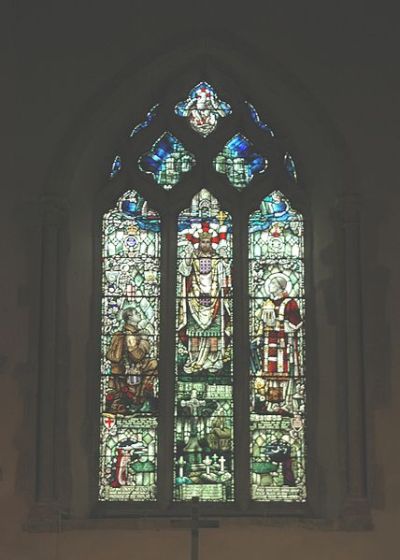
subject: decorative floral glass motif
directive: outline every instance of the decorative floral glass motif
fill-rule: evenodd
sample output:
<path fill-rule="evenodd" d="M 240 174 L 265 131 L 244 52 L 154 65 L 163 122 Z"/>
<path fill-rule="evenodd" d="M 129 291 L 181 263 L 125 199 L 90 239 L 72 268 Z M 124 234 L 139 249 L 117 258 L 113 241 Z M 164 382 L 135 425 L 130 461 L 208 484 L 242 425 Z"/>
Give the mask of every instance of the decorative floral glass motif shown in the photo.
<path fill-rule="evenodd" d="M 182 174 L 191 170 L 195 162 L 194 156 L 188 152 L 180 141 L 169 132 L 165 132 L 153 145 L 150 151 L 139 158 L 139 166 L 142 171 L 153 175 L 155 181 L 165 189 L 169 190 L 180 181 Z"/>
<path fill-rule="evenodd" d="M 220 117 L 225 117 L 231 113 L 231 108 L 229 104 L 220 100 L 217 96 L 216 92 L 212 86 L 205 82 L 201 82 L 191 90 L 188 98 L 184 101 L 178 103 L 175 108 L 176 114 L 181 117 L 187 118 L 190 125 L 193 130 L 205 137 L 214 131 Z"/>
<path fill-rule="evenodd" d="M 253 178 L 256 173 L 262 173 L 266 170 L 268 163 L 266 159 L 254 151 L 254 144 L 241 134 L 235 134 L 226 144 L 222 152 L 218 154 L 214 161 L 214 167 L 217 172 L 226 174 L 231 184 L 239 190 L 245 188 Z"/>
<path fill-rule="evenodd" d="M 291 153 L 287 152 L 284 157 L 284 161 L 286 169 L 289 174 L 293 180 L 297 182 L 297 173 L 295 163 L 293 157 L 289 154 Z"/>
<path fill-rule="evenodd" d="M 251 498 L 256 501 L 302 502 L 306 499 L 304 426 L 305 420 L 304 334 L 304 284 L 303 219 L 301 214 L 292 209 L 290 203 L 280 191 L 274 191 L 262 201 L 260 208 L 249 217 L 249 275 L 251 360 L 250 367 L 250 385 L 251 411 L 250 418 Z"/>
<path fill-rule="evenodd" d="M 116 155 L 114 160 L 112 166 L 110 174 L 110 178 L 114 178 L 121 170 L 122 168 L 122 164 L 121 157 L 118 155 Z"/>
<path fill-rule="evenodd" d="M 131 132 L 130 135 L 131 139 L 133 137 L 141 131 L 148 127 L 154 119 L 157 114 L 159 104 L 155 104 L 149 111 L 146 116 L 145 120 L 134 127 Z"/>
<path fill-rule="evenodd" d="M 157 213 L 149 209 L 142 197 L 134 191 L 128 191 L 118 201 L 116 207 L 105 214 L 103 220 L 102 315 L 101 370 L 100 482 L 99 499 L 103 501 L 151 501 L 156 499 L 157 425 L 159 328 L 160 252 L 160 220 Z"/>
<path fill-rule="evenodd" d="M 246 101 L 246 105 L 248 106 L 251 118 L 256 125 L 261 129 L 267 132 L 271 137 L 275 136 L 272 129 L 270 128 L 268 124 L 260 120 L 258 113 L 255 108 L 251 103 Z"/>
<path fill-rule="evenodd" d="M 177 307 L 177 323 L 175 401 L 175 469 L 174 500 L 187 501 L 197 495 L 202 501 L 224 502 L 233 500 L 233 413 L 232 386 L 232 296 L 231 270 L 232 260 L 232 224 L 230 214 L 221 210 L 218 201 L 204 188 L 192 200 L 191 207 L 180 213 L 178 220 Z"/>

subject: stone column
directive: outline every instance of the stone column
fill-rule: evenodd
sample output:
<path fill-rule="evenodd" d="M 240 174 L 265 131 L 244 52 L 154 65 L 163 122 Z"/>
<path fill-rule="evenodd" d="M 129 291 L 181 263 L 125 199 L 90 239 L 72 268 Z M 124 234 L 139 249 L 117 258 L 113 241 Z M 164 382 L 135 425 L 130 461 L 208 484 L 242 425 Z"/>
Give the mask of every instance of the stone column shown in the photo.
<path fill-rule="evenodd" d="M 349 194 L 342 197 L 339 202 L 340 220 L 343 234 L 342 238 L 344 257 L 343 300 L 345 336 L 344 359 L 346 378 L 345 387 L 346 391 L 347 435 L 346 447 L 347 451 L 347 466 L 346 495 L 340 523 L 342 528 L 352 530 L 372 528 L 367 493 L 366 423 L 365 412 L 365 399 L 363 353 L 363 320 L 362 297 L 362 284 L 360 254 L 360 201 L 358 196 Z"/>
<path fill-rule="evenodd" d="M 58 403 L 57 385 L 58 373 L 58 362 L 57 349 L 59 329 L 59 318 L 58 320 L 60 273 L 59 267 L 60 259 L 60 251 L 59 247 L 62 229 L 65 225 L 66 209 L 64 202 L 60 198 L 47 196 L 41 200 L 41 248 L 39 309 L 40 310 L 37 390 L 36 458 L 35 500 L 26 524 L 26 529 L 34 531 L 58 531 L 60 522 L 60 512 L 57 503 L 58 498 L 56 484 L 56 462 L 57 438 L 61 435 L 56 433 L 58 421 L 57 417 Z"/>

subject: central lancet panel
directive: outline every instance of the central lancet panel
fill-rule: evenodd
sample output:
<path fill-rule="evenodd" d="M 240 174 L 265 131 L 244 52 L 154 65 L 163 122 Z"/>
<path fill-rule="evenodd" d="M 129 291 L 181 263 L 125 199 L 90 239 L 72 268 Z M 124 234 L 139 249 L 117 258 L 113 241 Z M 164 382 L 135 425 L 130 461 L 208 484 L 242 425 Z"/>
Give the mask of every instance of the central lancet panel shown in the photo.
<path fill-rule="evenodd" d="M 180 213 L 178 221 L 177 300 L 175 378 L 175 415 L 174 448 L 175 456 L 174 501 L 187 501 L 196 495 L 201 501 L 224 502 L 233 500 L 233 417 L 232 318 L 232 283 L 231 278 L 232 256 L 232 217 L 220 208 L 219 202 L 204 188 L 192 198 L 191 206 Z"/>

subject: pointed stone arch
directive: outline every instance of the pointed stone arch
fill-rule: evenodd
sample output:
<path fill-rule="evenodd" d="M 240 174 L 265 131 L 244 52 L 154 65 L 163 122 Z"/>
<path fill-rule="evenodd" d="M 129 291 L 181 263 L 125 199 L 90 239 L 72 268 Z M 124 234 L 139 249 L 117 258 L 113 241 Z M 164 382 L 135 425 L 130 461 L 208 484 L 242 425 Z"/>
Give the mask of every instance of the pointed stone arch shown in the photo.
<path fill-rule="evenodd" d="M 96 384 L 93 377 L 98 357 L 96 349 L 99 319 L 93 287 L 99 279 L 100 217 L 115 196 L 134 186 L 156 210 L 163 208 L 167 195 L 152 190 L 146 181 L 135 184 L 137 176 L 133 167 L 116 177 L 112 192 L 107 177 L 115 153 L 127 154 L 126 139 L 131 128 L 164 93 L 166 99 L 179 99 L 177 91 L 186 91 L 204 70 L 206 79 L 217 81 L 224 90 L 238 91 L 258 108 L 275 130 L 279 129 L 298 165 L 299 183 L 304 189 L 293 189 L 289 194 L 294 205 L 310 218 L 308 255 L 313 333 L 311 366 L 313 373 L 313 397 L 310 453 L 315 457 L 310 503 L 312 511 L 321 517 L 339 518 L 346 503 L 344 518 L 360 525 L 369 524 L 364 456 L 365 448 L 365 419 L 363 413 L 363 369 L 361 356 L 362 312 L 358 292 L 361 281 L 359 263 L 359 203 L 352 193 L 357 183 L 344 140 L 316 101 L 303 85 L 275 62 L 260 60 L 248 45 L 240 45 L 228 38 L 223 44 L 220 40 L 190 41 L 182 50 L 179 39 L 163 53 L 138 60 L 109 81 L 80 111 L 58 148 L 49 168 L 42 201 L 42 236 L 40 317 L 40 349 L 37 371 L 39 392 L 36 463 L 35 503 L 30 521 L 32 528 L 56 528 L 60 511 L 69 511 L 72 516 L 89 516 L 93 506 L 89 494 L 83 489 L 97 486 L 92 479 L 93 467 L 92 420 L 96 412 L 91 395 Z M 213 175 L 212 192 L 220 198 L 224 194 L 225 206 L 233 215 L 238 199 Z M 185 207 L 204 179 L 199 173 L 186 181 L 180 208 Z M 326 297 L 338 301 L 345 296 L 346 307 L 333 318 L 315 310 L 324 309 Z M 165 236 L 164 259 L 177 257 L 172 244 L 174 233 L 171 225 Z M 262 187 L 248 192 L 247 211 L 257 208 L 263 191 Z M 205 151 L 200 139 L 190 138 L 183 122 L 179 130 L 191 148 Z M 137 145 L 138 153 L 148 146 L 149 138 L 144 135 Z M 171 487 L 167 485 L 160 504 L 166 509 Z M 222 137 L 216 135 L 210 144 L 213 154 Z M 265 192 L 276 187 L 272 178 L 265 186 Z M 337 442 L 334 450 L 325 453 L 327 443 Z M 344 468 L 340 456 L 345 456 L 345 476 L 335 477 Z M 245 508 L 246 497 L 239 496 L 240 507 Z M 324 266 L 320 261 L 321 252 L 328 256 Z M 166 403 L 164 413 L 171 416 L 171 406 Z M 345 441 L 339 441 L 338 432 L 346 434 Z M 77 383 L 83 390 L 77 393 L 72 390 Z M 243 464 L 243 481 L 248 479 Z M 49 401 L 57 404 L 53 407 L 45 406 Z M 345 333 L 358 333 L 350 339 Z M 166 368 L 173 364 L 171 354 Z M 323 434 L 316 425 L 327 428 Z M 327 288 L 321 293 L 322 280 Z M 322 367 L 324 378 L 317 376 Z M 319 489 L 326 488 L 325 497 Z M 71 395 L 67 403 L 64 394 Z"/>

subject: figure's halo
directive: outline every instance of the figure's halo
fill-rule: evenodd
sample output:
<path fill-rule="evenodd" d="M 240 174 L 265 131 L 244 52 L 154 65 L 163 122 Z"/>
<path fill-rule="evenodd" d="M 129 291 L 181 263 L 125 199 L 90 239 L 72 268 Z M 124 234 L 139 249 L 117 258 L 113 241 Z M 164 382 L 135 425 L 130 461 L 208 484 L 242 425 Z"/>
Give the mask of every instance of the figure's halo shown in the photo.
<path fill-rule="evenodd" d="M 292 283 L 289 277 L 286 273 L 280 272 L 275 272 L 270 275 L 265 282 L 264 287 L 264 293 L 266 297 L 271 297 L 270 284 L 272 280 L 278 278 L 282 278 L 284 279 L 286 283 L 286 287 L 284 291 L 289 294 L 291 293 L 292 287 Z"/>

